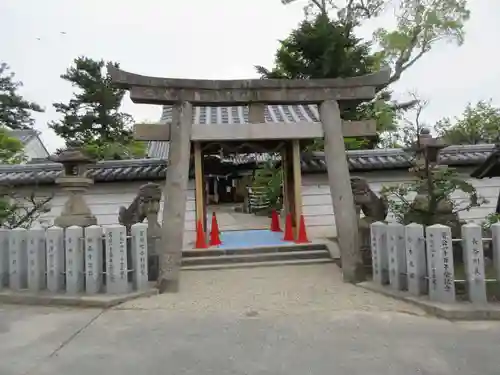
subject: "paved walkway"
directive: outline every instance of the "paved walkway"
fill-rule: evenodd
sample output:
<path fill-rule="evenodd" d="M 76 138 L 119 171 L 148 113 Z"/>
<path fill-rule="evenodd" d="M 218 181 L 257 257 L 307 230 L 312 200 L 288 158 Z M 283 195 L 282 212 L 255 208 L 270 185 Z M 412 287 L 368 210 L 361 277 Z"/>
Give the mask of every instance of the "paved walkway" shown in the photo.
<path fill-rule="evenodd" d="M 207 224 L 210 228 L 211 222 L 211 216 L 212 212 L 216 212 L 218 224 L 221 231 L 254 229 L 269 229 L 270 227 L 271 219 L 265 216 L 259 216 L 252 214 L 237 212 L 234 209 L 236 205 L 228 204 L 224 204 L 222 205 L 212 205 L 207 208 L 208 219 Z"/>
<path fill-rule="evenodd" d="M 160 374 L 238 375 L 243 374 L 302 375 L 306 374 L 373 375 L 429 374 L 436 375 L 497 375 L 499 371 L 500 323 L 490 322 L 457 323 L 431 318 L 415 307 L 342 283 L 338 269 L 332 264 L 321 265 L 220 271 L 186 272 L 182 273 L 182 290 L 179 294 L 140 299 L 108 311 L 13 307 L 3 307 L 0 311 L 0 375 L 29 374 L 33 375 L 62 374 L 74 375 L 103 374 L 115 375 Z"/>

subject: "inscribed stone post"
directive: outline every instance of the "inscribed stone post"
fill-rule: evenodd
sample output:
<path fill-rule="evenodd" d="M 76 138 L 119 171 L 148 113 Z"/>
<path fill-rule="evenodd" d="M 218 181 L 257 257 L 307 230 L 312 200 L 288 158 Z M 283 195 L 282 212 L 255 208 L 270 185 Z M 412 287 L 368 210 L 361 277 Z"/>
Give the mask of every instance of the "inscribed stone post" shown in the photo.
<path fill-rule="evenodd" d="M 23 228 L 15 228 L 10 231 L 9 242 L 9 285 L 12 290 L 16 291 L 27 288 L 27 250 L 26 246 L 27 234 L 27 230 Z"/>
<path fill-rule="evenodd" d="M 462 242 L 467 284 L 468 296 L 469 300 L 474 303 L 486 303 L 487 301 L 485 274 L 484 255 L 482 237 L 482 227 L 473 223 L 462 225 Z"/>
<path fill-rule="evenodd" d="M 372 256 L 373 276 L 373 280 L 377 283 L 383 285 L 389 283 L 388 270 L 388 262 L 387 239 L 387 225 L 382 222 L 376 222 L 370 225 L 371 233 L 371 250 Z"/>
<path fill-rule="evenodd" d="M 389 281 L 392 288 L 396 290 L 402 290 L 406 289 L 407 285 L 406 249 L 405 246 L 405 228 L 402 224 L 396 223 L 391 223 L 387 225 L 387 246 L 389 253 Z"/>
<path fill-rule="evenodd" d="M 0 228 L 0 290 L 8 285 L 9 267 L 9 230 Z"/>
<path fill-rule="evenodd" d="M 427 287 L 426 278 L 427 274 L 426 270 L 425 241 L 423 225 L 414 223 L 405 226 L 406 244 L 407 270 L 408 276 L 408 291 L 414 295 L 420 295 L 426 293 Z"/>
<path fill-rule="evenodd" d="M 492 235 L 493 258 L 495 273 L 497 282 L 500 286 L 500 223 L 493 223 L 490 228 Z"/>
<path fill-rule="evenodd" d="M 105 240 L 106 272 L 106 292 L 112 294 L 121 294 L 129 292 L 128 281 L 128 275 L 126 241 L 126 227 L 121 225 L 111 225 L 104 228 Z"/>
<path fill-rule="evenodd" d="M 49 292 L 56 293 L 61 292 L 65 286 L 65 276 L 64 272 L 65 270 L 64 237 L 64 228 L 53 226 L 48 228 L 46 232 L 47 254 L 47 288 Z"/>
<path fill-rule="evenodd" d="M 102 227 L 96 225 L 85 227 L 85 292 L 88 294 L 95 294 L 100 292 L 102 288 L 102 274 L 103 266 L 102 259 L 103 251 L 102 246 L 103 232 Z"/>
<path fill-rule="evenodd" d="M 173 106 L 170 144 L 168 165 L 173 168 L 167 168 L 166 177 L 162 227 L 160 262 L 160 273 L 158 281 L 158 288 L 160 293 L 178 291 L 184 232 L 188 177 L 190 160 L 192 120 L 193 112 L 192 104 L 184 101 L 182 104 Z"/>
<path fill-rule="evenodd" d="M 329 182 L 334 211 L 342 262 L 342 272 L 344 281 L 351 282 L 358 282 L 364 280 L 364 269 L 362 261 L 358 228 L 358 222 L 350 180 L 350 176 L 341 124 L 340 110 L 337 102 L 331 100 L 321 103 L 320 108 L 320 118 L 323 126 L 325 145 L 325 155 Z"/>
<path fill-rule="evenodd" d="M 452 245 L 451 228 L 447 226 L 437 224 L 426 228 L 426 235 L 427 255 L 429 275 L 429 298 L 433 301 L 448 303 L 455 302 L 454 267 Z"/>
<path fill-rule="evenodd" d="M 28 231 L 27 245 L 28 261 L 28 289 L 31 291 L 36 292 L 46 288 L 46 254 L 45 231 L 43 228 L 33 228 Z"/>
<path fill-rule="evenodd" d="M 133 285 L 135 290 L 142 291 L 149 289 L 148 278 L 148 269 L 147 265 L 148 253 L 148 224 L 142 223 L 138 223 L 131 226 L 131 252 L 133 279 Z"/>
<path fill-rule="evenodd" d="M 66 291 L 70 294 L 75 294 L 83 292 L 84 288 L 84 261 L 83 238 L 83 228 L 78 226 L 69 226 L 65 231 L 66 276 Z"/>

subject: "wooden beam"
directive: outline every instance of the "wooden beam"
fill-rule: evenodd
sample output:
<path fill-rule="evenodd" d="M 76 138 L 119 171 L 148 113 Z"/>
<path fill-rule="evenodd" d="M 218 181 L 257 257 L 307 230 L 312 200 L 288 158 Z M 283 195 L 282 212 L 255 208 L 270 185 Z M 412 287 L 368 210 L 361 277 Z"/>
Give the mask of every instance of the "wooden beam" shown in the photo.
<path fill-rule="evenodd" d="M 303 139 L 322 138 L 324 133 L 322 124 L 318 122 L 297 122 L 295 123 L 261 123 L 239 124 L 196 124 L 192 125 L 192 141 L 232 141 L 255 140 Z M 170 141 L 170 124 L 136 124 L 134 127 L 134 139 L 141 141 Z M 354 137 L 373 136 L 377 135 L 376 124 L 375 120 L 366 120 L 364 121 L 342 121 L 342 132 L 344 137 Z"/>

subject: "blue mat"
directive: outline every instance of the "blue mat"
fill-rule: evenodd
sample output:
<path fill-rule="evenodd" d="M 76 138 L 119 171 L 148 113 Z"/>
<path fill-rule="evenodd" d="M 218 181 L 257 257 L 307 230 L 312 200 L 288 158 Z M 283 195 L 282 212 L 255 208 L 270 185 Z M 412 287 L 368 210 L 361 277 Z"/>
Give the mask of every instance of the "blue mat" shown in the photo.
<path fill-rule="evenodd" d="M 246 248 L 254 246 L 268 246 L 290 244 L 294 242 L 288 241 L 282 241 L 283 236 L 283 232 L 273 232 L 269 230 L 248 230 L 244 231 L 227 231 L 221 233 L 221 238 L 222 244 L 217 247 L 222 249 L 227 248 L 235 249 L 236 248 Z"/>

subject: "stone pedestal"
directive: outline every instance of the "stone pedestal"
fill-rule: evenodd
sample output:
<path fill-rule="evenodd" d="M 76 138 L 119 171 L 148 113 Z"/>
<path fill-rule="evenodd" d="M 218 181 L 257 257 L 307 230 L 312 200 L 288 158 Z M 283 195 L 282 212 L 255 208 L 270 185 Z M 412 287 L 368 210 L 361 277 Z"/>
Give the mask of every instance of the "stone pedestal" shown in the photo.
<path fill-rule="evenodd" d="M 54 220 L 54 224 L 59 227 L 66 228 L 70 226 L 78 226 L 85 227 L 93 225 L 97 225 L 97 220 L 88 207 L 84 199 L 84 194 L 89 186 L 93 184 L 93 180 L 85 177 L 71 176 L 57 178 L 56 182 L 68 193 L 68 199 L 63 208 L 61 215 Z"/>

